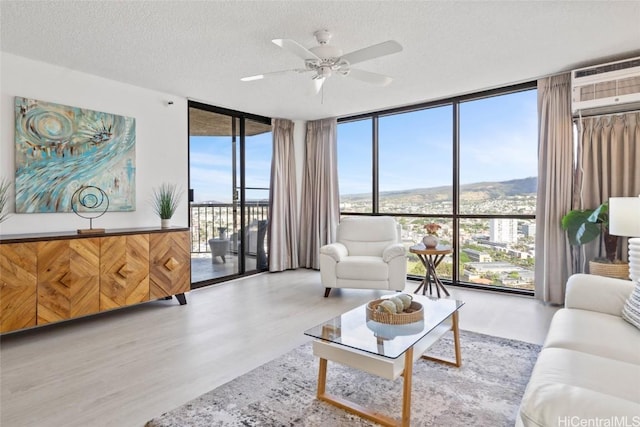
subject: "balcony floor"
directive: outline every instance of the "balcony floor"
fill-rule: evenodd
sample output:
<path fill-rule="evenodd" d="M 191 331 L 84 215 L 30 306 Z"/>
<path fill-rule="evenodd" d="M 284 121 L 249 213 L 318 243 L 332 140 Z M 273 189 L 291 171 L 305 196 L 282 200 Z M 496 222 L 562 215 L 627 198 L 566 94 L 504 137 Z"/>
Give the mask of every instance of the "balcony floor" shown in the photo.
<path fill-rule="evenodd" d="M 225 256 L 226 263 L 220 257 L 216 257 L 213 261 L 210 253 L 191 253 L 191 282 L 195 283 L 237 274 L 239 268 L 237 255 L 230 253 Z M 250 255 L 246 257 L 246 267 L 247 271 L 256 270 L 256 258 Z"/>

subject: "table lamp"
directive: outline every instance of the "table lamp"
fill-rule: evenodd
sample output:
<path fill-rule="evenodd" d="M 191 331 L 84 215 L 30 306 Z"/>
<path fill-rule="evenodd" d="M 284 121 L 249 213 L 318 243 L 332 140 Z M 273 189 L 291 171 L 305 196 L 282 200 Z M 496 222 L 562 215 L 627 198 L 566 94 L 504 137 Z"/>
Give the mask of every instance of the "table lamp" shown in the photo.
<path fill-rule="evenodd" d="M 640 280 L 640 196 L 636 197 L 613 197 L 609 198 L 609 233 L 618 236 L 629 237 L 629 255 L 628 253 L 630 279 L 634 281 Z"/>

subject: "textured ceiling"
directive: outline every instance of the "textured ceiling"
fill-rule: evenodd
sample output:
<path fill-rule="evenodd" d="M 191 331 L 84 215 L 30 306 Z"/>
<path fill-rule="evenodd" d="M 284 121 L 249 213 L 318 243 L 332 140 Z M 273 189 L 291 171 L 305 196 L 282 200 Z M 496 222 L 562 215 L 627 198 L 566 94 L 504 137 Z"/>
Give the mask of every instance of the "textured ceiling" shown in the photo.
<path fill-rule="evenodd" d="M 0 7 L 2 51 L 214 105 L 267 116 L 305 120 L 348 115 L 415 103 L 527 81 L 577 67 L 640 54 L 640 1 L 269 1 L 2 1 Z M 335 75 L 326 83 L 323 96 L 310 95 L 311 81 L 307 74 L 278 75 L 267 80 L 240 82 L 240 77 L 302 66 L 301 60 L 270 42 L 275 38 L 291 38 L 308 47 L 315 46 L 313 31 L 327 28 L 334 34 L 331 43 L 348 52 L 391 39 L 398 41 L 405 48 L 402 52 L 359 64 L 354 67 L 395 77 L 393 83 L 383 88 Z"/>

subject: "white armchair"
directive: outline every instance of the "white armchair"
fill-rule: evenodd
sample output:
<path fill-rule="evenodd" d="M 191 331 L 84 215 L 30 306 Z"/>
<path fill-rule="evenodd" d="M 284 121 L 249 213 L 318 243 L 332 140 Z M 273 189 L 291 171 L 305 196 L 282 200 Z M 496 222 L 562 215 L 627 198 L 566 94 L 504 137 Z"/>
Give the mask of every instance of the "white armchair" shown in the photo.
<path fill-rule="evenodd" d="M 320 265 L 321 281 L 325 289 L 325 297 L 328 297 L 332 288 L 384 289 L 389 290 L 403 291 L 405 287 L 406 275 L 406 250 L 401 243 L 400 226 L 392 217 L 381 216 L 373 217 L 343 217 L 337 229 L 337 241 L 320 248 Z"/>

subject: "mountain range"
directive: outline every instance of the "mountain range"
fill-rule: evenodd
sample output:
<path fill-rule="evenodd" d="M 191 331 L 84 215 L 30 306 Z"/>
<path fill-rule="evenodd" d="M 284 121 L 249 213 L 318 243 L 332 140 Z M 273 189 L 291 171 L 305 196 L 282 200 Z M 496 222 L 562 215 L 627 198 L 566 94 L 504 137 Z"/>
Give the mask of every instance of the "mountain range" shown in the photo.
<path fill-rule="evenodd" d="M 478 201 L 525 195 L 535 195 L 537 188 L 537 177 L 528 177 L 526 178 L 495 182 L 480 182 L 461 185 L 461 201 Z M 444 202 L 452 200 L 452 186 L 438 186 L 440 187 L 420 188 L 395 191 L 388 191 L 380 192 L 380 199 L 386 202 L 391 202 L 395 199 L 401 199 L 405 202 L 417 203 Z M 357 201 L 357 200 L 370 198 L 371 194 L 342 195 L 343 200 Z"/>

